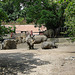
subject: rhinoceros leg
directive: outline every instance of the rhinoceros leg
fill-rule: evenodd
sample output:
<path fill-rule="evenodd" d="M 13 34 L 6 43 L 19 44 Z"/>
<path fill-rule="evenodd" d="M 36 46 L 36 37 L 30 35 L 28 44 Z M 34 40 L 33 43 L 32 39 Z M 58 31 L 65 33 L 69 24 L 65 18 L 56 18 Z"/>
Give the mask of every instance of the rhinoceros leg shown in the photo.
<path fill-rule="evenodd" d="M 28 44 L 29 48 L 30 49 L 34 49 L 34 45 L 32 45 Z"/>
<path fill-rule="evenodd" d="M 27 43 L 29 47 L 29 49 L 34 49 L 34 40 L 30 38 L 27 40 Z"/>

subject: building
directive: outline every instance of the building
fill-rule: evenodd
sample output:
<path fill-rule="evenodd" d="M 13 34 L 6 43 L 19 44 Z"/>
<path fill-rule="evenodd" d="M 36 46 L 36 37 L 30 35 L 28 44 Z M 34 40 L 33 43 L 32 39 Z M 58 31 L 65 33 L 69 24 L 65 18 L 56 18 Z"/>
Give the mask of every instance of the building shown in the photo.
<path fill-rule="evenodd" d="M 46 30 L 46 27 L 43 26 L 39 28 L 40 27 L 36 27 L 33 25 L 4 25 L 7 27 L 14 27 L 15 26 L 16 27 L 16 31 L 14 32 L 19 33 L 27 31 L 30 33 L 32 31 L 33 31 L 33 35 L 36 35 L 40 33 L 38 32 L 42 32 Z"/>

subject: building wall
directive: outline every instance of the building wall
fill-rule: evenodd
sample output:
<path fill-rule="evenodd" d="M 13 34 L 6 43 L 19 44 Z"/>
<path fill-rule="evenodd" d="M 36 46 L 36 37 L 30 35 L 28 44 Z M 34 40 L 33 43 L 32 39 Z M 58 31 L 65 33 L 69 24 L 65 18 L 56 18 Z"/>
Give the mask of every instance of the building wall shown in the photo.
<path fill-rule="evenodd" d="M 5 25 L 6 27 L 10 27 L 8 26 L 13 27 L 15 26 L 16 28 L 16 33 L 21 33 L 23 31 L 28 31 L 30 33 L 32 30 L 34 35 L 39 34 L 39 29 L 41 31 L 45 31 L 46 29 L 46 27 L 42 26 L 41 28 L 37 27 L 36 27 L 33 25 Z"/>

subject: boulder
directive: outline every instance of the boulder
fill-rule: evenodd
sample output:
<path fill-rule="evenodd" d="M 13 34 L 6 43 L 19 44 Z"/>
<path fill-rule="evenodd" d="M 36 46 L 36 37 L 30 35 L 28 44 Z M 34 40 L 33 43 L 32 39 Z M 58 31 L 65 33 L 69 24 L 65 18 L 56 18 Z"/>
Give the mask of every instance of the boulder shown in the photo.
<path fill-rule="evenodd" d="M 16 40 L 12 39 L 7 39 L 5 40 L 4 40 L 2 44 L 2 48 L 0 49 L 16 49 L 17 47 Z"/>

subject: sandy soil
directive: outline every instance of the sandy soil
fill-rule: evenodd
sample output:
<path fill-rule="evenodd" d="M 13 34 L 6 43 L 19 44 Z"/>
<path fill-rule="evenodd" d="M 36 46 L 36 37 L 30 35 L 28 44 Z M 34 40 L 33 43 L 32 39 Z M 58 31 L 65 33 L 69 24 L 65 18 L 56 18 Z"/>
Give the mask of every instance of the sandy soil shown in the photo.
<path fill-rule="evenodd" d="M 36 44 L 35 47 L 35 49 L 34 50 L 30 50 L 28 49 L 26 44 L 20 44 L 16 47 L 19 49 L 5 50 L 0 50 L 0 75 L 75 75 L 75 44 L 65 44 L 67 43 L 58 45 L 58 48 L 54 49 L 41 49 L 41 48 L 40 44 Z"/>

